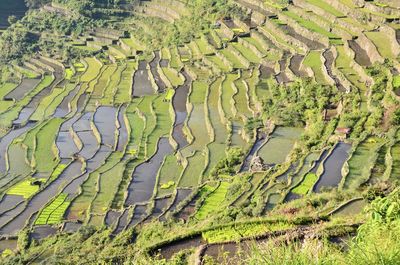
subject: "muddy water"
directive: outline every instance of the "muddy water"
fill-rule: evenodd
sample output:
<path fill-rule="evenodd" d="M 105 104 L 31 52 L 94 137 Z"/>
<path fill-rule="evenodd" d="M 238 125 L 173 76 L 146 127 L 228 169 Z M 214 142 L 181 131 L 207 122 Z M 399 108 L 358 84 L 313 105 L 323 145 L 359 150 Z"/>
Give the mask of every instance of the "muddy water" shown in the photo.
<path fill-rule="evenodd" d="M 260 78 L 263 79 L 267 79 L 275 75 L 275 72 L 273 68 L 263 64 L 261 64 L 260 69 Z"/>
<path fill-rule="evenodd" d="M 293 163 L 289 166 L 289 167 L 283 174 L 279 175 L 276 179 L 278 181 L 287 181 L 289 177 L 289 175 L 290 175 L 295 173 L 297 168 L 299 164 L 299 162 L 297 161 Z"/>
<path fill-rule="evenodd" d="M 74 161 L 63 171 L 57 179 L 56 179 L 44 189 L 35 195 L 27 205 L 27 207 L 17 216 L 17 210 L 9 217 L 15 217 L 11 222 L 4 226 L 0 230 L 0 234 L 14 235 L 25 226 L 26 220 L 30 219 L 30 216 L 38 211 L 52 198 L 57 194 L 62 186 L 72 180 L 76 175 L 80 173 L 82 165 L 80 161 Z"/>
<path fill-rule="evenodd" d="M 148 62 L 143 61 L 139 61 L 139 65 L 138 69 L 135 73 L 134 75 L 133 86 L 133 91 L 132 93 L 134 97 L 139 97 L 147 95 L 153 95 L 155 92 L 152 86 L 152 85 L 148 71 L 148 69 L 146 69 L 147 63 Z"/>
<path fill-rule="evenodd" d="M 82 225 L 82 224 L 74 222 L 66 222 L 64 225 L 63 230 L 64 232 L 69 233 L 73 233 L 79 230 L 79 229 Z"/>
<path fill-rule="evenodd" d="M 120 125 L 119 132 L 119 136 L 117 146 L 117 151 L 123 151 L 125 147 L 128 143 L 128 132 L 127 125 L 124 118 L 124 114 L 125 112 L 126 106 L 122 106 L 118 114 L 118 121 Z"/>
<path fill-rule="evenodd" d="M 24 0 L 1 0 L 0 3 L 0 28 L 5 28 L 9 26 L 8 19 L 9 16 L 15 16 L 19 19 L 23 17 L 28 9 L 26 5 Z"/>
<path fill-rule="evenodd" d="M 323 56 L 325 59 L 325 67 L 329 76 L 333 79 L 338 90 L 343 92 L 346 91 L 345 87 L 341 84 L 340 80 L 334 75 L 332 69 L 334 61 L 334 57 L 332 52 L 329 50 L 327 50 L 323 52 Z"/>
<path fill-rule="evenodd" d="M 105 224 L 109 227 L 115 224 L 118 220 L 118 218 L 121 214 L 120 212 L 113 210 L 109 210 L 106 215 L 105 220 Z"/>
<path fill-rule="evenodd" d="M 41 81 L 41 79 L 22 79 L 22 81 L 15 89 L 10 92 L 5 96 L 4 95 L 4 99 L 13 99 L 17 101 L 22 99 L 25 95 L 35 88 Z"/>
<path fill-rule="evenodd" d="M 17 241 L 17 239 L 10 239 L 6 240 L 0 240 L 0 255 L 4 250 L 8 249 L 12 250 L 16 250 L 18 246 Z"/>
<path fill-rule="evenodd" d="M 296 54 L 291 58 L 289 67 L 290 69 L 296 76 L 301 77 L 308 77 L 307 73 L 304 71 L 303 71 L 300 69 L 302 61 L 304 58 L 304 56 L 302 55 Z"/>
<path fill-rule="evenodd" d="M 160 216 L 162 214 L 169 204 L 171 200 L 171 198 L 169 197 L 165 197 L 167 198 L 157 199 L 155 201 L 155 205 L 151 215 L 150 218 L 156 218 Z"/>
<path fill-rule="evenodd" d="M 175 211 L 178 205 L 189 196 L 192 191 L 191 189 L 177 189 L 177 193 L 173 203 L 169 210 L 171 212 Z"/>
<path fill-rule="evenodd" d="M 69 194 L 71 198 L 78 194 L 79 193 L 79 189 L 80 187 L 87 178 L 89 173 L 93 172 L 94 171 L 102 165 L 110 154 L 111 153 L 111 149 L 109 147 L 105 146 L 101 146 L 101 147 L 95 155 L 91 158 L 86 161 L 87 165 L 86 166 L 86 170 L 85 174 L 74 175 L 78 178 L 74 178 L 64 189 L 63 192 Z"/>
<path fill-rule="evenodd" d="M 162 163 L 165 157 L 173 152 L 173 149 L 170 144 L 168 138 L 164 137 L 159 139 L 157 152 L 150 160 L 141 164 L 135 169 L 133 173 L 132 180 L 128 188 L 128 195 L 124 205 L 132 205 L 149 201 L 153 193 L 154 187 L 156 181 L 156 177 Z"/>
<path fill-rule="evenodd" d="M 169 60 L 165 59 L 161 59 L 159 64 L 160 64 L 161 67 L 168 67 L 169 65 Z"/>
<path fill-rule="evenodd" d="M 396 39 L 400 46 L 400 29 L 397 29 L 396 32 Z"/>
<path fill-rule="evenodd" d="M 350 47 L 355 53 L 355 61 L 362 66 L 370 66 L 371 64 L 370 58 L 369 57 L 367 53 L 357 42 L 353 40 L 349 40 L 348 43 Z"/>
<path fill-rule="evenodd" d="M 115 138 L 115 133 L 117 129 L 116 127 L 116 123 L 117 113 L 118 109 L 114 107 L 102 106 L 98 108 L 97 109 L 94 115 L 94 122 L 101 136 L 101 143 L 108 146 L 113 147 L 115 144 L 116 139 Z"/>
<path fill-rule="evenodd" d="M 62 101 L 58 107 L 56 109 L 54 116 L 57 117 L 64 117 L 70 112 L 69 105 L 72 100 L 76 95 L 80 89 L 80 86 L 78 85 L 71 91 L 69 93 L 66 97 L 64 97 Z"/>
<path fill-rule="evenodd" d="M 34 123 L 27 123 L 25 126 L 20 128 L 11 130 L 7 135 L 0 139 L 0 174 L 6 172 L 6 163 L 5 159 L 6 151 L 8 147 L 13 140 L 21 135 L 26 132 L 36 124 Z"/>
<path fill-rule="evenodd" d="M 117 234 L 124 230 L 127 225 L 128 225 L 128 220 L 129 210 L 127 209 L 126 208 L 120 217 L 118 221 L 118 224 L 116 228 L 113 232 L 113 234 Z"/>
<path fill-rule="evenodd" d="M 174 129 L 172 135 L 174 139 L 178 144 L 178 148 L 180 149 L 187 145 L 188 143 L 182 129 L 187 116 L 187 111 L 186 104 L 189 91 L 190 85 L 192 81 L 189 75 L 185 72 L 183 72 L 185 79 L 184 85 L 178 87 L 172 100 L 172 102 L 175 112 L 176 117 L 175 120 Z"/>
<path fill-rule="evenodd" d="M 24 199 L 22 196 L 12 195 L 6 195 L 5 194 L 0 202 L 0 216 L 6 212 L 14 208 L 15 206 L 24 201 Z"/>
<path fill-rule="evenodd" d="M 202 240 L 201 236 L 197 236 L 195 237 L 190 239 L 186 239 L 179 241 L 174 242 L 158 250 L 154 251 L 154 255 L 156 255 L 159 253 L 160 257 L 168 260 L 175 254 L 181 250 L 186 249 L 195 248 L 206 243 Z"/>
<path fill-rule="evenodd" d="M 47 225 L 43 225 L 45 226 L 40 226 L 34 227 L 32 232 L 30 234 L 31 239 L 39 240 L 43 239 L 52 235 L 55 235 L 58 231 L 58 229 L 54 227 Z"/>
<path fill-rule="evenodd" d="M 177 215 L 177 218 L 183 219 L 183 220 L 187 221 L 194 213 L 196 209 L 196 204 L 197 202 L 200 198 L 200 196 L 196 195 L 196 197 L 192 200 L 191 200 L 189 204 L 184 207 Z"/>
<path fill-rule="evenodd" d="M 30 117 L 35 111 L 43 98 L 51 93 L 52 89 L 57 82 L 56 78 L 50 85 L 42 90 L 34 96 L 28 104 L 23 108 L 19 114 L 19 117 L 13 122 L 16 124 L 23 124 L 27 122 Z"/>
<path fill-rule="evenodd" d="M 289 56 L 289 54 L 285 53 L 284 54 L 281 60 L 279 60 L 280 69 L 280 73 L 279 73 L 276 75 L 275 76 L 277 82 L 281 84 L 290 82 L 290 80 L 287 75 L 286 73 L 287 59 Z"/>
<path fill-rule="evenodd" d="M 348 159 L 350 150 L 351 150 L 351 145 L 346 143 L 340 142 L 335 148 L 330 156 L 325 160 L 324 164 L 324 173 L 320 177 L 316 185 L 314 190 L 317 192 L 321 191 L 322 187 L 336 187 L 342 179 L 342 175 L 341 171 L 343 167 L 345 161 Z"/>
<path fill-rule="evenodd" d="M 335 216 L 347 216 L 359 214 L 367 204 L 363 199 L 359 199 L 361 200 L 354 200 L 344 206 L 332 214 Z"/>
<path fill-rule="evenodd" d="M 163 92 L 161 91 L 165 91 L 166 87 L 165 83 L 164 83 L 159 74 L 157 70 L 158 66 L 159 68 L 160 60 L 160 55 L 159 51 L 155 51 L 154 53 L 155 55 L 154 59 L 150 62 L 150 69 L 153 76 L 158 87 L 158 91 Z"/>
<path fill-rule="evenodd" d="M 213 245 L 209 245 L 204 252 L 203 257 L 208 256 L 213 257 L 214 260 L 218 263 L 224 264 L 224 262 L 228 264 L 240 264 L 240 262 L 237 255 L 239 251 L 243 251 L 244 253 L 250 250 L 250 247 L 245 243 L 238 244 L 234 243 L 228 243 L 220 245 L 218 244 Z"/>
<path fill-rule="evenodd" d="M 133 216 L 128 225 L 127 228 L 133 227 L 138 224 L 142 221 L 144 220 L 144 219 L 147 215 L 146 211 L 148 205 L 139 205 L 135 206 L 135 207 Z"/>
<path fill-rule="evenodd" d="M 58 134 L 56 141 L 56 144 L 59 151 L 59 154 L 60 158 L 69 158 L 73 156 L 75 154 L 79 152 L 79 150 L 72 138 L 72 137 L 69 131 L 60 131 Z"/>
<path fill-rule="evenodd" d="M 243 163 L 241 168 L 240 171 L 241 172 L 249 171 L 252 159 L 258 150 L 264 143 L 266 139 L 266 134 L 262 132 L 258 131 L 256 141 L 250 150 L 250 151 L 246 157 L 244 163 Z"/>

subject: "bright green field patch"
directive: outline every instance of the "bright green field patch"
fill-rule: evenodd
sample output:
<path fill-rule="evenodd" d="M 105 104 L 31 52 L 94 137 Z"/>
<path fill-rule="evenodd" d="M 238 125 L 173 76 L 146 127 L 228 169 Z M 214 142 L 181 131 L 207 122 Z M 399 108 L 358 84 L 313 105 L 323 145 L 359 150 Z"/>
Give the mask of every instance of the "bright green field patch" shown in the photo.
<path fill-rule="evenodd" d="M 205 156 L 200 151 L 196 151 L 194 155 L 188 158 L 187 157 L 188 163 L 188 164 L 179 182 L 179 187 L 191 187 L 196 186 L 198 185 L 202 175 L 202 173 L 205 167 Z"/>
<path fill-rule="evenodd" d="M 208 196 L 205 200 L 203 204 L 198 211 L 195 216 L 198 219 L 203 219 L 209 215 L 221 209 L 221 204 L 225 201 L 225 197 L 228 190 L 228 188 L 230 184 L 229 182 L 221 182 L 217 189 Z"/>
<path fill-rule="evenodd" d="M 210 45 L 205 37 L 203 37 L 195 40 L 196 43 L 202 54 L 207 55 L 213 54 L 214 50 L 211 45 Z"/>
<path fill-rule="evenodd" d="M 301 17 L 296 14 L 289 11 L 283 11 L 284 14 L 291 18 L 295 20 L 302 26 L 310 30 L 310 31 L 318 33 L 327 37 L 331 39 L 336 39 L 339 37 L 334 34 L 330 32 L 327 31 L 312 21 L 310 20 L 305 19 Z"/>
<path fill-rule="evenodd" d="M 377 47 L 378 51 L 382 57 L 387 58 L 395 58 L 395 56 L 393 52 L 390 44 L 391 42 L 390 38 L 383 32 L 378 31 L 375 31 L 371 32 L 365 32 L 365 34 L 374 44 Z"/>
<path fill-rule="evenodd" d="M 258 63 L 260 62 L 260 58 L 251 50 L 243 46 L 241 43 L 237 42 L 238 43 L 232 43 L 233 46 L 249 61 L 253 63 Z"/>
<path fill-rule="evenodd" d="M 172 68 L 164 67 L 162 68 L 161 68 L 165 75 L 174 87 L 176 87 L 183 84 L 184 83 L 184 79 L 182 75 L 179 72 Z"/>
<path fill-rule="evenodd" d="M 83 82 L 87 82 L 91 81 L 97 77 L 100 72 L 102 65 L 96 58 L 86 58 L 83 60 L 85 60 L 88 66 L 85 73 L 82 75 L 80 81 Z"/>
<path fill-rule="evenodd" d="M 4 99 L 2 98 L 9 93 L 18 86 L 18 84 L 12 83 L 3 83 L 5 84 L 0 84 L 0 99 Z"/>
<path fill-rule="evenodd" d="M 17 195 L 25 197 L 23 198 L 25 199 L 29 198 L 40 190 L 40 182 L 44 182 L 46 180 L 42 179 L 38 179 L 30 178 L 27 179 L 22 181 L 18 183 L 9 189 L 6 193 L 10 195 Z M 32 182 L 37 181 L 38 183 L 33 184 L 35 183 Z"/>
<path fill-rule="evenodd" d="M 67 80 L 71 80 L 74 75 L 74 71 L 70 68 L 67 68 L 65 71 L 64 79 L 65 78 Z"/>
<path fill-rule="evenodd" d="M 36 146 L 34 154 L 36 165 L 36 169 L 41 173 L 49 173 L 53 171 L 57 164 L 57 158 L 55 151 L 56 150 L 55 143 L 56 136 L 60 126 L 64 119 L 58 118 L 54 118 L 44 125 L 40 130 L 36 136 Z"/>
<path fill-rule="evenodd" d="M 318 179 L 317 175 L 313 173 L 308 173 L 305 177 L 303 181 L 295 188 L 291 191 L 294 193 L 304 195 L 308 193 Z"/>
<path fill-rule="evenodd" d="M 305 0 L 309 3 L 320 8 L 333 15 L 337 17 L 343 17 L 344 15 L 343 13 L 334 8 L 326 2 L 325 1 L 317 0 Z"/>
<path fill-rule="evenodd" d="M 219 51 L 233 66 L 233 67 L 238 68 L 245 68 L 245 67 L 235 55 L 230 51 L 226 49 L 223 49 Z"/>
<path fill-rule="evenodd" d="M 393 76 L 393 81 L 392 85 L 393 83 L 393 88 L 400 88 L 400 75 L 396 75 L 398 76 Z"/>
<path fill-rule="evenodd" d="M 326 84 L 327 82 L 323 73 L 322 67 L 323 68 L 324 67 L 321 58 L 321 52 L 319 51 L 310 51 L 305 58 L 303 64 L 311 68 L 314 73 L 315 78 L 316 82 L 320 83 L 321 84 Z"/>
<path fill-rule="evenodd" d="M 69 201 L 66 201 L 68 195 L 63 193 L 59 195 L 49 204 L 41 211 L 39 215 L 35 221 L 35 225 L 57 224 L 61 222 L 63 219 L 64 214 L 68 207 L 70 203 Z"/>
<path fill-rule="evenodd" d="M 212 62 L 221 70 L 225 72 L 230 71 L 230 66 L 225 63 L 224 62 L 222 59 L 215 55 L 211 55 L 213 56 L 207 56 L 207 59 Z"/>
<path fill-rule="evenodd" d="M 165 100 L 170 101 L 171 101 L 175 93 L 175 90 L 173 89 L 168 89 L 165 95 Z"/>

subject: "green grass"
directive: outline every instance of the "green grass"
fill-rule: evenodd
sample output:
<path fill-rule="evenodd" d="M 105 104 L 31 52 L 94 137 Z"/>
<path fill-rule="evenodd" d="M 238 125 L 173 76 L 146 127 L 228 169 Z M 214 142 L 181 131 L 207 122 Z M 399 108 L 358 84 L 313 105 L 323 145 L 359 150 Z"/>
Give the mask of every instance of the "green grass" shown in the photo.
<path fill-rule="evenodd" d="M 226 182 L 221 182 L 217 189 L 208 196 L 196 214 L 195 217 L 200 220 L 204 219 L 209 215 L 223 209 L 223 207 L 221 207 L 225 201 L 227 199 L 231 199 L 233 198 L 226 198 L 226 196 L 230 183 Z"/>
<path fill-rule="evenodd" d="M 53 82 L 54 78 L 54 77 L 49 75 L 45 75 L 40 83 L 32 90 L 22 99 L 16 102 L 12 107 L 2 114 L 0 116 L 0 126 L 7 127 L 11 125 L 12 121 L 16 119 L 23 108 L 24 106 L 28 105 L 32 98 L 44 89 L 48 87 Z"/>
<path fill-rule="evenodd" d="M 360 81 L 360 78 L 358 74 L 351 65 L 352 59 L 346 55 L 343 46 L 336 46 L 338 56 L 335 62 L 337 67 L 345 76 L 351 83 L 362 91 L 366 91 L 365 85 L 364 83 Z M 362 98 L 364 93 L 361 93 Z"/>
<path fill-rule="evenodd" d="M 196 151 L 193 156 L 187 158 L 188 162 L 188 164 L 184 171 L 184 172 L 179 182 L 179 187 L 193 187 L 198 185 L 201 180 L 202 173 L 205 167 L 205 158 L 204 154 L 200 151 Z"/>
<path fill-rule="evenodd" d="M 235 92 L 232 85 L 238 77 L 237 74 L 227 74 L 225 79 L 222 84 L 222 94 L 221 98 L 222 104 L 222 108 L 225 114 L 226 118 L 232 118 L 235 116 L 232 110 L 232 101 L 235 94 Z"/>
<path fill-rule="evenodd" d="M 366 35 L 374 44 L 377 47 L 378 51 L 383 58 L 395 58 L 395 56 L 392 50 L 390 45 L 391 41 L 389 37 L 383 32 L 377 31 L 373 31 L 375 32 L 365 32 Z"/>
<path fill-rule="evenodd" d="M 221 71 L 227 72 L 231 70 L 229 66 L 229 65 L 226 64 L 222 59 L 215 55 L 211 55 L 213 56 L 207 56 L 207 59 L 214 63 Z"/>
<path fill-rule="evenodd" d="M 49 179 L 50 182 L 58 178 L 63 171 L 65 170 L 68 165 L 69 164 L 65 164 L 59 163 L 61 164 L 58 164 L 56 168 L 53 171 Z"/>
<path fill-rule="evenodd" d="M 318 179 L 317 175 L 313 173 L 308 173 L 304 178 L 304 180 L 295 188 L 291 191 L 294 193 L 302 195 L 306 195 L 310 190 L 316 182 Z"/>
<path fill-rule="evenodd" d="M 182 67 L 182 65 L 183 65 L 177 49 L 177 47 L 172 47 L 174 48 L 170 48 L 170 52 L 171 56 L 170 61 L 170 66 L 174 68 L 178 68 L 178 69 Z"/>
<path fill-rule="evenodd" d="M 132 93 L 132 89 L 133 75 L 136 68 L 136 62 L 130 61 L 129 60 L 126 64 L 126 68 L 122 71 L 121 76 L 117 90 L 115 96 L 115 103 L 118 104 L 128 103 L 131 101 Z"/>
<path fill-rule="evenodd" d="M 238 92 L 234 96 L 235 105 L 237 109 L 239 115 L 243 115 L 247 117 L 252 117 L 253 115 L 249 107 L 249 98 L 250 100 L 249 95 L 247 89 L 246 84 L 244 80 L 248 77 L 250 73 L 248 72 L 243 72 L 242 74 L 243 76 L 239 79 L 234 82 L 235 86 Z"/>
<path fill-rule="evenodd" d="M 55 99 L 56 98 L 62 94 L 64 90 L 64 88 L 59 87 L 55 87 L 50 94 L 43 98 L 41 102 L 34 112 L 31 117 L 32 120 L 37 120 L 35 121 L 42 120 L 45 116 L 45 112 L 48 107 Z"/>
<path fill-rule="evenodd" d="M 61 223 L 63 219 L 64 214 L 68 207 L 70 203 L 71 202 L 67 201 L 68 194 L 62 193 L 61 193 L 50 203 L 40 212 L 36 220 L 35 221 L 35 225 L 44 225 L 48 224 L 51 225 Z"/>
<path fill-rule="evenodd" d="M 317 0 L 305 0 L 309 3 L 320 8 L 336 17 L 343 17 L 344 15 L 343 13 L 334 8 L 326 2 L 325 1 Z"/>
<path fill-rule="evenodd" d="M 44 179 L 40 179 L 28 178 L 18 183 L 9 189 L 6 193 L 6 194 L 23 196 L 24 200 L 29 198 L 39 191 L 40 187 L 39 185 L 35 185 L 34 186 L 33 181 L 42 182 L 46 181 Z"/>
<path fill-rule="evenodd" d="M 283 11 L 284 14 L 289 17 L 293 19 L 299 23 L 302 26 L 310 31 L 318 33 L 331 39 L 335 39 L 339 37 L 338 36 L 332 33 L 327 31 L 312 21 L 307 19 L 305 19 L 292 12 L 288 11 Z"/>
<path fill-rule="evenodd" d="M 260 63 L 260 58 L 251 50 L 242 45 L 242 44 L 238 42 L 236 43 L 232 43 L 232 44 L 236 50 L 237 50 L 249 61 L 253 63 Z"/>
<path fill-rule="evenodd" d="M 344 188 L 349 189 L 353 188 L 357 188 L 364 182 L 368 180 L 370 172 L 369 171 L 375 161 L 372 159 L 376 156 L 373 155 L 378 151 L 378 149 L 382 140 L 381 138 L 373 137 L 368 138 L 359 145 L 348 162 L 349 166 L 349 173 L 346 177 L 344 185 Z"/>
<path fill-rule="evenodd" d="M 195 40 L 195 41 L 198 47 L 203 55 L 209 55 L 213 53 L 214 51 L 214 50 L 210 44 L 209 44 L 207 40 L 204 36 L 202 37 Z"/>
<path fill-rule="evenodd" d="M 184 78 L 179 72 L 172 68 L 164 67 L 162 68 L 161 68 L 163 72 L 168 79 L 172 85 L 172 86 L 176 87 L 182 85 L 184 82 Z"/>
<path fill-rule="evenodd" d="M 5 84 L 0 84 L 0 99 L 4 99 L 2 98 L 13 90 L 19 85 L 15 83 L 3 83 Z"/>
<path fill-rule="evenodd" d="M 194 138 L 194 140 L 192 144 L 185 148 L 182 152 L 184 156 L 190 156 L 194 150 L 203 150 L 206 145 L 210 141 L 210 137 L 206 129 L 206 115 L 204 109 L 204 103 L 208 87 L 208 84 L 205 82 L 193 81 L 192 91 L 189 97 L 189 102 L 193 105 L 193 109 L 189 115 L 187 124 L 190 129 L 191 133 Z"/>
<path fill-rule="evenodd" d="M 80 81 L 83 82 L 89 82 L 96 78 L 99 75 L 102 65 L 96 58 L 86 58 L 84 59 L 88 67 L 87 68 L 83 75 L 81 76 Z"/>
<path fill-rule="evenodd" d="M 164 196 L 164 195 L 172 193 L 176 183 L 177 183 L 181 174 L 183 170 L 183 168 L 181 164 L 179 164 L 176 155 L 172 154 L 171 154 L 167 156 L 166 157 L 162 166 L 159 173 L 159 180 L 158 191 L 157 196 Z M 169 184 L 174 183 L 171 185 Z M 167 184 L 167 186 L 164 185 Z"/>
<path fill-rule="evenodd" d="M 319 51 L 310 51 L 305 58 L 303 62 L 305 66 L 307 66 L 311 68 L 314 74 L 315 79 L 317 83 L 323 84 L 327 84 L 322 68 L 324 67 L 321 58 L 321 52 Z"/>
<path fill-rule="evenodd" d="M 136 39 L 132 38 L 120 38 L 120 42 L 121 41 L 125 44 L 129 46 L 131 48 L 136 51 L 140 51 L 144 50 L 144 49 L 143 45 L 139 43 Z"/>
<path fill-rule="evenodd" d="M 56 167 L 58 158 L 55 152 L 56 148 L 55 145 L 55 141 L 59 128 L 63 121 L 63 119 L 59 118 L 53 118 L 42 127 L 36 136 L 36 143 L 34 155 L 36 164 L 36 168 L 38 172 L 43 173 L 47 173 L 50 175 L 54 168 Z"/>
<path fill-rule="evenodd" d="M 233 66 L 235 68 L 245 68 L 245 67 L 235 55 L 230 51 L 226 49 L 224 49 L 219 51 Z"/>
<path fill-rule="evenodd" d="M 393 76 L 393 79 L 392 84 L 394 89 L 400 88 L 400 75 L 395 75 L 397 76 Z"/>
<path fill-rule="evenodd" d="M 398 142 L 392 147 L 391 151 L 391 155 L 393 160 L 392 169 L 390 177 L 390 179 L 394 180 L 398 180 L 400 177 L 400 142 Z"/>
<path fill-rule="evenodd" d="M 113 199 L 115 193 L 117 192 L 118 186 L 123 176 L 124 168 L 124 162 L 118 162 L 122 158 L 123 154 L 118 152 L 114 152 L 107 160 L 106 164 L 107 163 L 114 166 L 103 173 L 99 177 L 99 182 L 97 185 L 99 189 L 96 196 L 91 205 L 91 213 L 96 214 L 100 214 L 105 215 Z"/>

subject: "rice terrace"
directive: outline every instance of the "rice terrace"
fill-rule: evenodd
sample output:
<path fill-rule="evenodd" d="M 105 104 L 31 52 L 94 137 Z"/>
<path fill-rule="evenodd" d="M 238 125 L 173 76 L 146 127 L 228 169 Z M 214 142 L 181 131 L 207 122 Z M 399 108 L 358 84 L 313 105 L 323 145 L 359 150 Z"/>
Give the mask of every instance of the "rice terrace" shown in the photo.
<path fill-rule="evenodd" d="M 0 0 L 0 264 L 338 264 L 400 264 L 400 86 L 400 0 L 19 0 Z"/>

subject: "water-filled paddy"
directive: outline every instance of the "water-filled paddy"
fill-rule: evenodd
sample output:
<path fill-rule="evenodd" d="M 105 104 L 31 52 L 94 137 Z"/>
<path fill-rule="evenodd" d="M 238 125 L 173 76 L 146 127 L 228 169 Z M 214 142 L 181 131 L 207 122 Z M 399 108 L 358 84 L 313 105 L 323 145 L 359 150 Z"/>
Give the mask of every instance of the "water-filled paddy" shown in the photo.
<path fill-rule="evenodd" d="M 268 140 L 259 150 L 257 154 L 263 159 L 264 163 L 271 165 L 282 163 L 286 160 L 286 158 L 294 146 L 295 142 L 299 139 L 303 131 L 303 128 L 289 127 L 277 127 Z"/>
<path fill-rule="evenodd" d="M 317 192 L 321 191 L 322 187 L 334 187 L 338 185 L 342 178 L 342 170 L 344 162 L 348 159 L 350 150 L 351 149 L 351 145 L 343 142 L 339 142 L 334 149 L 327 159 L 323 163 L 324 168 L 324 172 L 320 177 L 314 188 L 315 191 Z"/>

